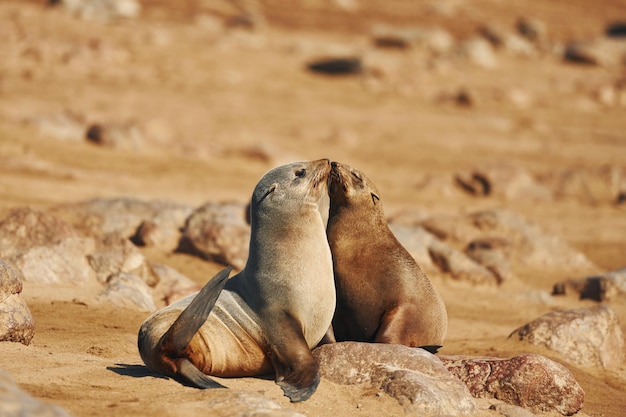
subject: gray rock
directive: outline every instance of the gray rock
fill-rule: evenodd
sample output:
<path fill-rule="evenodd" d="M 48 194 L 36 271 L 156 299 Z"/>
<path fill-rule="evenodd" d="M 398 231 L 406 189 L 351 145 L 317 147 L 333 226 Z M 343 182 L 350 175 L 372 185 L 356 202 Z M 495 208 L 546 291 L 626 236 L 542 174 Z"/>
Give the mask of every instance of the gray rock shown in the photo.
<path fill-rule="evenodd" d="M 596 366 L 608 368 L 620 365 L 624 357 L 624 342 L 618 319 L 614 312 L 606 306 L 600 305 L 593 307 L 551 312 L 513 331 L 509 337 L 524 342 L 545 347 L 559 353 L 569 362 L 583 366 Z"/>
<path fill-rule="evenodd" d="M 159 278 L 159 282 L 153 290 L 154 297 L 157 304 L 165 306 L 171 304 L 175 301 L 188 295 L 196 292 L 200 290 L 202 286 L 168 265 L 152 263 L 152 268 Z"/>
<path fill-rule="evenodd" d="M 27 305 L 21 296 L 22 286 L 20 272 L 10 264 L 0 259 L 0 341 L 7 341 L 18 342 L 27 345 L 29 344 L 34 334 L 34 322 L 30 311 Z"/>
<path fill-rule="evenodd" d="M 203 258 L 224 264 L 228 264 L 238 269 L 242 269 L 247 261 L 250 237 L 250 227 L 246 222 L 246 205 L 238 203 L 217 203 L 209 202 L 194 211 L 187 220 L 181 241 L 179 251 L 201 256 Z"/>
<path fill-rule="evenodd" d="M 564 60 L 572 62 L 600 66 L 610 68 L 622 66 L 626 64 L 626 41 L 622 38 L 598 38 L 593 40 L 572 42 L 566 46 L 564 54 Z"/>
<path fill-rule="evenodd" d="M 538 226 L 527 221 L 519 215 L 508 210 L 492 209 L 459 216 L 443 216 L 433 217 L 421 223 L 424 228 L 455 248 L 466 248 L 470 243 L 479 239 L 500 239 L 511 242 L 511 251 L 510 260 L 513 274 L 517 268 L 524 271 L 535 270 L 544 274 L 548 271 L 564 274 L 571 271 L 593 273 L 599 270 L 585 255 L 574 249 L 557 236 L 544 233 Z"/>
<path fill-rule="evenodd" d="M 499 238 L 487 238 L 476 239 L 469 243 L 465 250 L 465 254 L 474 261 L 483 266 L 493 273 L 497 280 L 498 285 L 513 278 L 509 259 L 511 254 L 511 243 L 505 239 Z"/>
<path fill-rule="evenodd" d="M 587 278 L 563 281 L 554 285 L 552 295 L 565 295 L 569 293 L 574 293 L 580 296 L 581 299 L 589 299 L 602 302 L 620 299 L 626 299 L 626 267 L 618 270 L 612 271 L 604 274 L 591 276 Z"/>
<path fill-rule="evenodd" d="M 96 273 L 97 280 L 103 283 L 108 282 L 110 276 L 120 273 L 130 273 L 140 278 L 149 286 L 154 287 L 158 282 L 159 278 L 152 268 L 151 264 L 135 246 L 127 239 L 116 233 L 112 233 L 97 241 L 97 246 L 94 251 L 87 255 L 87 259 L 90 265 Z"/>
<path fill-rule="evenodd" d="M 207 415 L 242 417 L 304 417 L 304 415 L 292 410 L 283 408 L 276 402 L 259 394 L 233 390 L 207 390 L 204 396 L 206 404 Z"/>
<path fill-rule="evenodd" d="M 112 233 L 117 233 L 125 237 L 130 238 L 137 244 L 154 246 L 167 250 L 175 250 L 181 235 L 181 231 L 188 216 L 193 212 L 193 208 L 165 201 L 145 201 L 129 198 L 119 199 L 96 199 L 76 204 L 57 206 L 52 212 L 72 223 L 76 229 L 89 236 L 100 237 Z"/>
<path fill-rule="evenodd" d="M 458 185 L 465 191 L 475 196 L 493 196 L 503 198 L 510 201 L 519 200 L 548 201 L 552 199 L 552 194 L 551 190 L 535 181 L 525 170 L 507 165 L 487 165 L 482 167 L 478 167 L 471 170 L 457 173 L 455 179 Z"/>
<path fill-rule="evenodd" d="M 95 244 L 93 238 L 69 237 L 57 243 L 44 246 L 35 246 L 25 250 L 16 256 L 8 258 L 17 267 L 21 270 L 25 281 L 34 283 L 47 284 L 67 283 L 81 286 L 93 279 L 95 275 L 87 260 L 87 254 L 94 250 Z"/>
<path fill-rule="evenodd" d="M 92 21 L 109 22 L 121 18 L 135 18 L 139 16 L 141 9 L 140 3 L 136 0 L 50 0 L 51 3 L 61 3 L 65 9 L 71 14 L 81 19 Z"/>
<path fill-rule="evenodd" d="M 409 414 L 434 416 L 453 415 L 469 415 L 476 412 L 476 405 L 466 386 L 447 371 L 437 357 L 419 348 L 410 348 L 398 345 L 350 342 L 327 344 L 315 349 L 313 353 L 319 362 L 321 376 L 335 383 L 347 385 L 363 384 L 384 392 L 397 399 Z"/>
<path fill-rule="evenodd" d="M 0 369 L 0 414 L 4 417 L 69 417 L 69 414 L 59 407 L 43 403 L 32 397 L 21 390 L 19 388 L 11 376 L 3 370 Z"/>
<path fill-rule="evenodd" d="M 86 132 L 85 137 L 88 142 L 105 147 L 133 150 L 140 149 L 143 145 L 145 141 L 142 131 L 136 126 L 132 124 L 125 124 L 121 125 L 96 123 L 89 126 Z"/>
<path fill-rule="evenodd" d="M 465 41 L 460 44 L 457 52 L 460 57 L 466 59 L 474 65 L 488 69 L 496 67 L 498 62 L 496 55 L 492 46 L 488 41 L 480 37 L 474 37 Z"/>
<path fill-rule="evenodd" d="M 563 366 L 540 355 L 526 354 L 508 359 L 485 357 L 439 356 L 446 368 L 466 384 L 473 396 L 480 398 L 495 398 L 510 404 L 526 408 L 537 413 L 556 411 L 564 415 L 572 415 L 581 409 L 584 401 L 584 392 L 571 373 Z"/>
<path fill-rule="evenodd" d="M 477 263 L 466 255 L 443 242 L 434 240 L 429 248 L 429 253 L 433 261 L 442 271 L 451 275 L 456 280 L 469 282 L 475 284 L 498 284 L 500 279 L 491 271 L 485 267 Z"/>
<path fill-rule="evenodd" d="M 7 258 L 13 257 L 27 249 L 37 246 L 44 246 L 57 244 L 66 238 L 78 236 L 75 229 L 68 223 L 50 213 L 26 207 L 12 210 L 0 223 L 0 257 Z"/>
<path fill-rule="evenodd" d="M 530 41 L 536 44 L 545 44 L 548 40 L 548 32 L 546 24 L 542 21 L 538 19 L 534 18 L 525 17 L 521 17 L 517 20 L 516 25 L 517 31 L 523 36 Z"/>
<path fill-rule="evenodd" d="M 146 283 L 139 277 L 133 274 L 122 272 L 118 272 L 108 277 L 106 287 L 102 293 L 97 297 L 97 301 L 111 303 L 121 307 L 133 309 L 138 309 L 143 311 L 152 312 L 156 310 L 156 306 L 150 289 Z"/>
<path fill-rule="evenodd" d="M 535 417 L 535 414 L 521 407 L 509 404 L 494 404 L 489 407 L 490 410 L 493 410 L 506 417 Z"/>
<path fill-rule="evenodd" d="M 372 38 L 375 45 L 380 47 L 406 49 L 414 47 L 424 47 L 434 54 L 442 54 L 452 50 L 455 42 L 451 34 L 443 29 L 439 28 L 401 28 L 381 24 L 374 26 L 372 32 Z"/>

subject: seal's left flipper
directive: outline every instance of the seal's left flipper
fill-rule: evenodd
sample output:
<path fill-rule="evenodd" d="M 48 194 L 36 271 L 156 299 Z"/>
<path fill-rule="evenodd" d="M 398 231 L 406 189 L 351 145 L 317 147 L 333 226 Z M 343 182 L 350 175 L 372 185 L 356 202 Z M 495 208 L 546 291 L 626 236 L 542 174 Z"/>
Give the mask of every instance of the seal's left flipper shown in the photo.
<path fill-rule="evenodd" d="M 306 342 L 299 322 L 290 316 L 283 324 L 277 337 L 273 338 L 270 357 L 276 373 L 276 382 L 282 389 L 291 402 L 298 402 L 307 400 L 315 391 L 320 381 L 319 366 L 312 354 Z"/>

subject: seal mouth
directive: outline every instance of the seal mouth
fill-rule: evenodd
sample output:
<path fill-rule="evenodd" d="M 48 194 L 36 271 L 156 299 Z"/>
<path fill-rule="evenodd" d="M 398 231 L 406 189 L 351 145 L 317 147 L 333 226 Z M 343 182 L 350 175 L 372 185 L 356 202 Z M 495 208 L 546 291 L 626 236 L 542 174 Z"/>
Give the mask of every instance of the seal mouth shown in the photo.
<path fill-rule="evenodd" d="M 311 188 L 317 189 L 322 183 L 326 184 L 328 182 L 329 176 L 331 172 L 331 165 L 329 159 L 324 159 L 317 161 L 319 162 L 315 168 L 314 175 L 311 181 Z"/>
<path fill-rule="evenodd" d="M 347 179 L 345 174 L 343 170 L 343 166 L 337 162 L 332 162 L 329 176 L 328 183 L 329 193 L 336 193 L 341 189 L 345 194 L 348 190 Z"/>

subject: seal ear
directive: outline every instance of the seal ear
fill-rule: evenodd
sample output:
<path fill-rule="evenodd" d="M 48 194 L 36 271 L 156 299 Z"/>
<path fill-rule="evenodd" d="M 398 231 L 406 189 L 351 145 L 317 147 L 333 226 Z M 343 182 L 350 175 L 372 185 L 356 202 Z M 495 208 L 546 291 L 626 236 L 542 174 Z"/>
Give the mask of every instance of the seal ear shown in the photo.
<path fill-rule="evenodd" d="M 266 192 L 261 198 L 259 201 L 260 204 L 267 196 L 268 196 L 278 188 L 278 184 L 274 183 Z"/>
<path fill-rule="evenodd" d="M 380 201 L 380 200 L 379 196 L 373 193 L 371 193 L 372 200 L 374 205 L 376 205 L 376 201 Z"/>

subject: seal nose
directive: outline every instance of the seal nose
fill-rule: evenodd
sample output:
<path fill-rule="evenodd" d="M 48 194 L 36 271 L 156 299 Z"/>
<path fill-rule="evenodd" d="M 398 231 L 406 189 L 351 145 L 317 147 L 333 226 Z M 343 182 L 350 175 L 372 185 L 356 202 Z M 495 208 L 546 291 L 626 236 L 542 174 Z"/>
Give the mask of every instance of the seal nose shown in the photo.
<path fill-rule="evenodd" d="M 336 168 L 338 164 L 337 162 L 333 161 L 332 163 L 331 161 L 331 166 L 332 168 Z"/>

